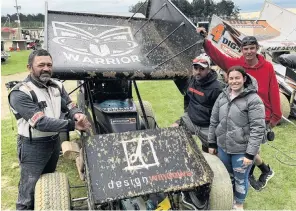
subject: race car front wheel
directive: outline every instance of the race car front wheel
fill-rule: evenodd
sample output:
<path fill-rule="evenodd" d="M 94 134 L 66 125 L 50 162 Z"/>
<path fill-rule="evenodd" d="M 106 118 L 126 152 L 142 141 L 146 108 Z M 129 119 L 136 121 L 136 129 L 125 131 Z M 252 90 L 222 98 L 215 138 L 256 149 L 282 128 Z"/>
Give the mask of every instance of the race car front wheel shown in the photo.
<path fill-rule="evenodd" d="M 33 210 L 70 210 L 71 206 L 69 205 L 71 204 L 70 191 L 69 183 L 68 179 L 64 173 L 54 172 L 56 173 L 51 173 L 42 175 L 38 181 L 35 187 L 35 203 L 34 205 L 35 209 Z"/>

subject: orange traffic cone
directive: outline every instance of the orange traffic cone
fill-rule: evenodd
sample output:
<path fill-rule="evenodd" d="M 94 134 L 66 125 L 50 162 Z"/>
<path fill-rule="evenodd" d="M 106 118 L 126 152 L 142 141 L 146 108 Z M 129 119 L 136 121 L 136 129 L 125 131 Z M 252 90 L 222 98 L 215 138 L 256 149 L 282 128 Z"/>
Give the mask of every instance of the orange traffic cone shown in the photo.
<path fill-rule="evenodd" d="M 18 43 L 17 44 L 17 51 L 21 51 L 20 50 Z"/>

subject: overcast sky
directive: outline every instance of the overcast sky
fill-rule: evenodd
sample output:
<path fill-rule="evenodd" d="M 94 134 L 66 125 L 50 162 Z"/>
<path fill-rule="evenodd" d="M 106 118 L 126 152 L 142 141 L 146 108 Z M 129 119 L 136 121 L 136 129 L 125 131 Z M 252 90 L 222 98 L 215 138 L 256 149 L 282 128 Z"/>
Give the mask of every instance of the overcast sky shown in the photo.
<path fill-rule="evenodd" d="M 49 9 L 54 10 L 64 10 L 82 12 L 95 12 L 97 13 L 102 12 L 112 12 L 110 13 L 119 12 L 127 12 L 130 6 L 135 4 L 140 0 L 59 0 L 48 0 L 49 4 Z M 18 4 L 21 8 L 20 12 L 24 14 L 31 14 L 44 13 L 44 0 L 17 0 Z M 263 5 L 264 0 L 233 0 L 236 5 L 240 8 L 242 12 L 260 11 Z M 16 12 L 15 5 L 15 0 L 1 0 L 1 15 L 12 14 Z M 296 0 L 270 0 L 274 3 L 281 7 L 288 8 L 296 8 Z M 189 0 L 190 3 L 193 0 Z"/>

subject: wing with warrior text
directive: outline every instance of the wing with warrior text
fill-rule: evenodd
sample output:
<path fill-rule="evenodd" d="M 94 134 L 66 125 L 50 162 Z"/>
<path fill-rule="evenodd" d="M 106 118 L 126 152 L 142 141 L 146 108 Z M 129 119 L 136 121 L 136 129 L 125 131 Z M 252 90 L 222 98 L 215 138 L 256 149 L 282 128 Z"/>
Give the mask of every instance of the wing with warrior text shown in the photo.
<path fill-rule="evenodd" d="M 101 78 L 122 78 L 143 80 L 164 79 L 171 79 L 179 77 L 186 77 L 191 68 L 191 60 L 196 56 L 198 43 L 202 43 L 202 39 L 196 34 L 194 24 L 187 18 L 175 7 L 171 1 L 160 0 L 158 1 L 151 0 L 145 2 L 148 4 L 147 9 L 147 17 L 129 17 L 99 14 L 64 12 L 47 10 L 46 14 L 45 29 L 45 47 L 52 55 L 54 63 L 54 77 L 62 79 L 66 79 Z"/>

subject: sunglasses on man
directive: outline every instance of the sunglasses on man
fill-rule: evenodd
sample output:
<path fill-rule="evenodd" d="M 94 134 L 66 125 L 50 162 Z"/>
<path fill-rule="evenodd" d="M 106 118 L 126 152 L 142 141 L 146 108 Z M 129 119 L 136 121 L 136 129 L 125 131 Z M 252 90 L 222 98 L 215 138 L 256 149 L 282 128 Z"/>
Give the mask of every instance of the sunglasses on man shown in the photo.
<path fill-rule="evenodd" d="M 205 68 L 197 64 L 193 65 L 193 67 L 195 70 L 199 70 L 197 69 L 201 70 L 205 70 Z"/>

